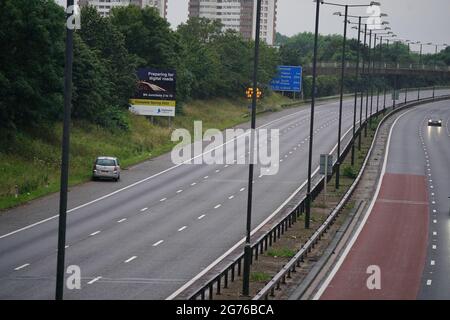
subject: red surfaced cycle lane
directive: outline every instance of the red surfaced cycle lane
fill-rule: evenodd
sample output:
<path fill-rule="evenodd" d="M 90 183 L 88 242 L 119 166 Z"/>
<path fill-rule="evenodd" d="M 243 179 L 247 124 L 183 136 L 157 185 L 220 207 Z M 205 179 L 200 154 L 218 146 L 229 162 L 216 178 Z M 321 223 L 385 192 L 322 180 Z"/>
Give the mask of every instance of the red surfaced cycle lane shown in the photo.
<path fill-rule="evenodd" d="M 353 300 L 382 299 L 416 299 L 418 293 L 427 250 L 429 212 L 426 176 L 416 175 L 385 173 L 378 197 L 364 226 L 342 264 L 320 298 L 324 300 L 332 300 L 349 299 Z M 367 285 L 367 280 L 372 275 L 367 272 L 369 266 L 378 266 L 380 270 L 381 289 L 370 290 Z"/>

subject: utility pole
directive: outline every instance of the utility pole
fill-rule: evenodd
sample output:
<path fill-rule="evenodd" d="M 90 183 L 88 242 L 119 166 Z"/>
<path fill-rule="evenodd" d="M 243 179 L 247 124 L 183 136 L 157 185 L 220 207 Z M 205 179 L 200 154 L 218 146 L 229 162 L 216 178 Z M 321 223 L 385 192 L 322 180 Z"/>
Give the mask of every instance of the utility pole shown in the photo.
<path fill-rule="evenodd" d="M 251 129 L 249 147 L 250 148 L 249 163 L 248 190 L 247 210 L 246 237 L 246 241 L 244 251 L 243 289 L 243 296 L 249 296 L 250 273 L 250 269 L 252 254 L 251 243 L 250 245 L 251 237 L 251 225 L 252 203 L 253 176 L 254 166 L 253 162 L 255 147 L 255 140 L 256 116 L 257 94 L 258 87 L 257 85 L 258 77 L 257 79 L 258 72 L 260 33 L 261 7 L 261 0 L 257 0 L 256 21 L 255 47 L 254 54 L 253 79 L 252 113 L 251 116 Z"/>
<path fill-rule="evenodd" d="M 314 127 L 314 114 L 316 89 L 317 67 L 318 36 L 319 29 L 320 7 L 321 2 L 316 0 L 315 34 L 314 38 L 313 67 L 312 72 L 313 79 L 312 80 L 311 109 L 310 110 L 310 136 L 309 143 L 308 166 L 308 175 L 307 190 L 305 210 L 305 228 L 308 229 L 310 228 L 310 214 L 311 202 L 312 166 L 313 141 Z"/>
<path fill-rule="evenodd" d="M 355 86 L 354 108 L 353 115 L 353 136 L 352 140 L 351 159 L 351 165 L 353 166 L 355 163 L 355 150 L 356 120 L 356 116 L 358 97 L 358 92 L 359 86 L 358 82 L 359 78 L 359 66 L 360 54 L 360 50 L 361 26 L 361 17 L 359 17 L 358 24 L 358 40 L 357 60 L 356 65 Z"/>
<path fill-rule="evenodd" d="M 362 144 L 362 120 L 363 106 L 364 92 L 365 91 L 361 90 L 360 103 L 360 132 L 359 136 L 358 149 L 361 150 Z M 362 56 L 362 73 L 364 76 L 364 83 L 366 83 L 366 77 L 364 73 L 365 71 L 365 62 L 364 55 L 363 53 Z M 364 39 L 363 52 L 364 54 L 365 46 L 366 48 L 367 32 L 367 24 L 365 24 Z M 366 114 L 366 121 L 367 119 L 367 112 Z"/>
<path fill-rule="evenodd" d="M 340 184 L 340 166 L 341 158 L 340 160 L 341 152 L 341 141 L 342 119 L 343 97 L 345 70 L 346 41 L 347 31 L 348 5 L 345 5 L 344 33 L 342 53 L 341 75 L 340 92 L 339 118 L 338 131 L 337 157 L 336 168 L 336 181 L 335 188 L 339 190 Z"/>
<path fill-rule="evenodd" d="M 58 228 L 57 270 L 56 281 L 56 289 L 55 300 L 62 300 L 64 291 L 65 259 L 66 229 L 68 181 L 69 169 L 69 157 L 70 135 L 71 111 L 72 89 L 73 54 L 73 29 L 67 22 L 66 27 L 65 68 L 64 95 L 63 137 L 62 142 L 61 170 L 60 187 L 59 215 Z M 69 8 L 73 8 L 74 0 L 67 0 L 67 8 L 66 21 L 68 22 L 72 15 Z"/>

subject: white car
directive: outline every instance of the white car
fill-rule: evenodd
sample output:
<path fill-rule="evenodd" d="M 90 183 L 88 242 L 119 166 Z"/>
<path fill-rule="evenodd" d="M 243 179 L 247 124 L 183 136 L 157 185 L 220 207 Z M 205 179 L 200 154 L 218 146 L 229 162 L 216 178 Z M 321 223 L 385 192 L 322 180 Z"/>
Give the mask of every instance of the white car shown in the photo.
<path fill-rule="evenodd" d="M 98 157 L 95 162 L 93 168 L 93 173 L 92 177 L 94 181 L 100 178 L 112 179 L 116 181 L 120 180 L 120 174 L 121 170 L 120 167 L 120 163 L 118 159 L 114 157 Z"/>

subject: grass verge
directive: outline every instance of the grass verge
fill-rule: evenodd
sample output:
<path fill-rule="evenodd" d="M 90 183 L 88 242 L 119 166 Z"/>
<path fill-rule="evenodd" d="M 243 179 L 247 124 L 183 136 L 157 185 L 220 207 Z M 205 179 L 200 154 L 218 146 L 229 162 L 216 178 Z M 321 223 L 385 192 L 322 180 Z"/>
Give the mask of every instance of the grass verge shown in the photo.
<path fill-rule="evenodd" d="M 208 101 L 194 101 L 185 105 L 183 115 L 178 116 L 173 120 L 172 129 L 169 129 L 167 119 L 157 118 L 154 124 L 144 117 L 129 115 L 130 131 L 117 130 L 113 131 L 105 129 L 87 122 L 79 121 L 73 121 L 71 129 L 70 162 L 69 184 L 72 186 L 89 180 L 94 159 L 100 155 L 110 155 L 119 157 L 124 168 L 158 156 L 170 151 L 174 144 L 170 139 L 172 130 L 176 128 L 185 128 L 193 132 L 193 122 L 200 119 L 203 123 L 203 130 L 210 128 L 215 128 L 223 130 L 248 121 L 248 101 L 244 99 L 216 99 Z M 59 190 L 60 166 L 60 144 L 62 133 L 62 125 L 58 124 L 46 130 L 31 130 L 16 133 L 14 143 L 6 150 L 0 148 L 0 209 L 7 209 Z M 259 112 L 282 110 L 282 105 L 293 101 L 278 94 L 273 94 L 260 101 L 258 108 Z"/>

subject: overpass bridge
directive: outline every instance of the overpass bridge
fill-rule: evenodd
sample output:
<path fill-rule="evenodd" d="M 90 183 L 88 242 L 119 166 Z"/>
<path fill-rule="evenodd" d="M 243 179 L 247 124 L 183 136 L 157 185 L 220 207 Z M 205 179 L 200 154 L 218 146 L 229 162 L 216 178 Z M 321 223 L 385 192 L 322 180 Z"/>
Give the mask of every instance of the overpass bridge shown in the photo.
<path fill-rule="evenodd" d="M 450 77 L 450 66 L 440 66 L 420 64 L 401 64 L 383 63 L 375 62 L 375 68 L 373 71 L 373 63 L 364 63 L 364 73 L 362 64 L 360 64 L 360 74 L 365 75 L 372 72 L 377 75 L 400 76 L 400 75 L 407 76 L 429 76 Z M 319 75 L 335 75 L 340 74 L 341 68 L 341 63 L 337 62 L 317 62 L 317 71 Z M 356 71 L 356 62 L 347 62 L 345 68 L 346 75 L 354 75 Z M 302 71 L 307 75 L 312 75 L 312 63 L 304 66 Z"/>

